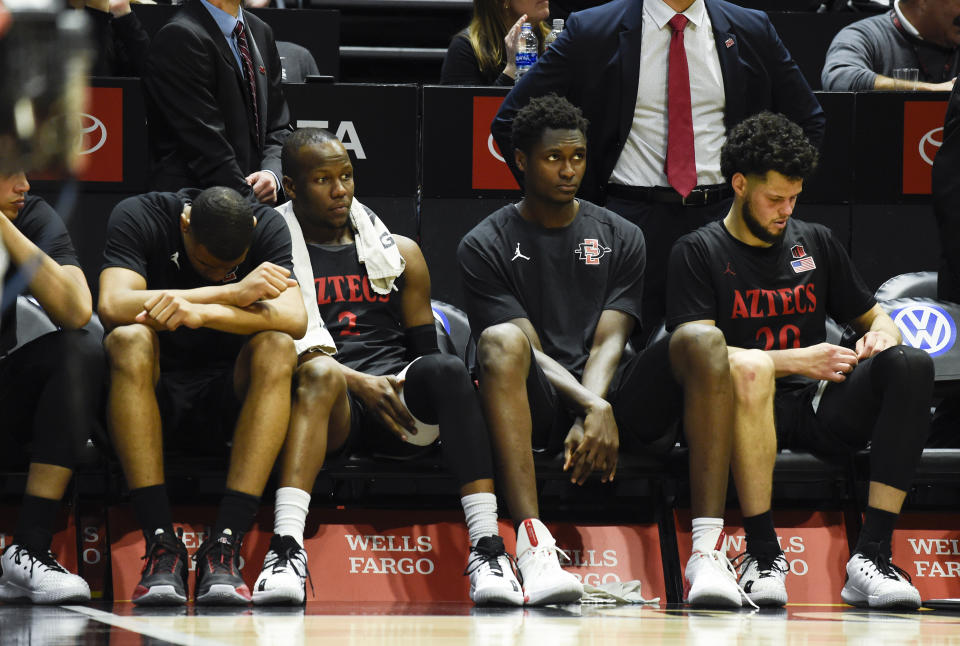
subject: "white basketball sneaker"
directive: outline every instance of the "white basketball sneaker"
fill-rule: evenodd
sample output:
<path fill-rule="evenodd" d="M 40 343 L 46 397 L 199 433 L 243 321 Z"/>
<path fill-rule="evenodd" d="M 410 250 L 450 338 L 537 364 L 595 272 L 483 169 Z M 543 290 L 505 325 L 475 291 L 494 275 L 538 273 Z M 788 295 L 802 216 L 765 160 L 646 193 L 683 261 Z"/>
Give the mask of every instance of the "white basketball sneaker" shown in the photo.
<path fill-rule="evenodd" d="M 693 606 L 715 608 L 738 608 L 745 604 L 754 606 L 753 602 L 743 592 L 737 582 L 736 573 L 728 558 L 718 550 L 701 551 L 695 550 L 688 561 L 685 573 L 685 602 Z"/>
<path fill-rule="evenodd" d="M 49 551 L 42 553 L 34 552 L 22 545 L 10 544 L 0 558 L 0 601 L 8 602 L 22 600 L 38 604 L 55 604 L 85 602 L 90 600 L 89 586 L 83 578 L 67 571 L 57 562 L 53 553 Z"/>
<path fill-rule="evenodd" d="M 736 566 L 739 585 L 750 600 L 762 607 L 783 607 L 787 602 L 787 593 L 785 585 L 785 579 L 789 569 L 789 565 L 782 551 L 773 559 L 765 556 L 755 556 L 747 552 L 740 556 Z"/>
<path fill-rule="evenodd" d="M 879 543 L 868 543 L 865 549 L 854 554 L 849 560 L 846 566 L 847 579 L 841 593 L 842 600 L 851 605 L 876 609 L 898 608 L 917 609 L 921 604 L 921 598 L 917 589 L 912 585 L 909 575 L 890 561 L 889 556 L 881 552 Z"/>
<path fill-rule="evenodd" d="M 503 541 L 500 536 L 487 536 L 479 539 L 476 546 L 471 547 L 469 560 L 464 574 L 470 576 L 470 597 L 477 605 L 494 604 L 522 606 L 524 602 L 524 592 L 514 572 L 510 555 L 506 553 Z"/>
<path fill-rule="evenodd" d="M 307 561 L 307 553 L 292 536 L 272 535 L 270 547 L 265 557 L 263 568 L 255 583 L 251 599 L 255 605 L 296 605 L 305 603 L 305 589 L 308 576 Z"/>
<path fill-rule="evenodd" d="M 518 567 L 520 571 L 527 605 L 540 605 L 578 602 L 583 594 L 583 587 L 580 581 L 572 574 L 563 570 L 559 561 L 559 555 L 563 554 L 565 559 L 570 559 L 557 548 L 555 540 L 542 522 L 534 517 L 523 521 L 518 533 L 517 542 Z"/>

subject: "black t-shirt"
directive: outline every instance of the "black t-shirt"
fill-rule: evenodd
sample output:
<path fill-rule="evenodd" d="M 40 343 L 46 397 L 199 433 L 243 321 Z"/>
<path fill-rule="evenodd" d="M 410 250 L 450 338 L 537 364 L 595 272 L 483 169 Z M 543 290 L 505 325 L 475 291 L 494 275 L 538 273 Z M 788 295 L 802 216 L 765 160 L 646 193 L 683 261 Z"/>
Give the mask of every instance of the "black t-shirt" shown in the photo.
<path fill-rule="evenodd" d="M 145 277 L 147 290 L 170 289 L 184 290 L 213 285 L 195 270 L 185 252 L 180 226 L 180 217 L 185 203 L 195 198 L 201 192 L 196 189 L 185 189 L 177 193 L 153 192 L 123 200 L 114 209 L 108 221 L 103 269 L 122 266 Z M 230 367 L 248 337 L 204 328 L 194 330 L 182 327 L 174 331 L 160 334 L 160 360 L 162 370 L 186 370 L 202 367 Z M 245 260 L 219 284 L 237 283 L 263 262 L 269 261 L 292 271 L 291 242 L 289 232 L 281 216 L 272 208 L 259 205 L 254 209 L 257 220 L 252 243 Z"/>
<path fill-rule="evenodd" d="M 336 357 L 339 362 L 355 370 L 374 375 L 395 374 L 406 365 L 405 327 L 403 321 L 400 291 L 404 283 L 404 275 L 400 276 L 395 283 L 397 289 L 383 296 L 372 289 L 365 268 L 358 260 L 356 245 L 352 243 L 344 245 L 307 244 L 314 273 L 318 307 L 322 318 L 337 345 Z"/>
<path fill-rule="evenodd" d="M 581 199 L 578 215 L 564 228 L 548 229 L 523 219 L 515 205 L 509 205 L 491 214 L 464 237 L 458 249 L 458 259 L 466 295 L 466 307 L 473 335 L 476 339 L 487 327 L 516 318 L 528 318 L 538 333 L 544 351 L 579 378 L 588 357 L 597 323 L 603 310 L 620 310 L 640 321 L 643 276 L 646 258 L 643 235 L 638 227 L 612 212 Z"/>
<path fill-rule="evenodd" d="M 479 86 L 504 86 L 508 87 L 514 85 L 514 80 L 503 73 L 505 62 L 496 69 L 481 69 L 479 62 L 471 45 L 467 31 L 463 30 L 453 37 L 446 53 L 441 70 L 441 85 Z"/>
<path fill-rule="evenodd" d="M 12 222 L 19 231 L 49 257 L 60 265 L 80 266 L 70 238 L 63 221 L 51 206 L 41 198 L 33 196 L 27 196 L 22 210 Z M 4 313 L 0 325 L 0 357 L 16 345 L 16 307 L 13 303 Z M 3 295 L 5 299 L 13 295 L 11 290 L 20 287 L 26 290 L 26 286 L 19 280 L 13 281 L 20 269 L 11 262 L 4 276 L 3 283 Z"/>
<path fill-rule="evenodd" d="M 720 222 L 713 222 L 681 238 L 672 249 L 668 272 L 667 327 L 671 330 L 683 323 L 698 320 L 714 320 L 731 346 L 767 350 L 807 347 L 823 342 L 826 337 L 826 316 L 844 324 L 867 312 L 876 301 L 852 265 L 848 255 L 826 227 L 790 218 L 782 241 L 767 248 L 750 246 L 734 238 Z M 781 386 L 809 383 L 804 379 L 795 376 L 781 382 Z"/>

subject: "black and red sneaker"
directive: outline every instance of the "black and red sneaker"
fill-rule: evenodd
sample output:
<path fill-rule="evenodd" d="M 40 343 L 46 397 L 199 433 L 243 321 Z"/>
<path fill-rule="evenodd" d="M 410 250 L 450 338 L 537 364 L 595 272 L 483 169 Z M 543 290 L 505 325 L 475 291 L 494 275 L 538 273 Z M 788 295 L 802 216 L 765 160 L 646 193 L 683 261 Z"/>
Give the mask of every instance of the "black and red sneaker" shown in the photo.
<path fill-rule="evenodd" d="M 241 543 L 242 538 L 227 529 L 217 536 L 208 537 L 200 547 L 194 557 L 196 564 L 195 602 L 199 604 L 214 605 L 245 605 L 250 603 L 252 596 L 239 571 L 239 563 Z"/>
<path fill-rule="evenodd" d="M 179 529 L 176 536 L 170 534 L 161 529 L 157 529 L 154 535 L 147 543 L 146 554 L 142 558 L 145 562 L 141 575 L 141 579 L 134 591 L 132 598 L 133 603 L 139 605 L 175 605 L 186 604 L 188 597 L 187 579 L 188 571 L 188 557 L 186 549 L 181 539 L 183 530 Z"/>

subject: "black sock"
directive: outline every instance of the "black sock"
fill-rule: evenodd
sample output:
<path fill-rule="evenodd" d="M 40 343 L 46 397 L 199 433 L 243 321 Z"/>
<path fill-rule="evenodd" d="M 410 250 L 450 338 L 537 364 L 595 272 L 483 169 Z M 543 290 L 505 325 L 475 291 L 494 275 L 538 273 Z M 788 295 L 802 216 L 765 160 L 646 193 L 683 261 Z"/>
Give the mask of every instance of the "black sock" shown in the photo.
<path fill-rule="evenodd" d="M 865 520 L 856 545 L 855 552 L 864 552 L 868 543 L 877 543 L 882 554 L 890 555 L 892 533 L 896 524 L 899 514 L 877 509 L 867 506 L 865 513 Z"/>
<path fill-rule="evenodd" d="M 33 552 L 46 553 L 50 548 L 56 516 L 62 505 L 62 501 L 37 497 L 28 494 L 24 496 L 13 538 L 13 542 L 26 547 Z"/>
<path fill-rule="evenodd" d="M 227 489 L 221 502 L 213 536 L 217 536 L 227 529 L 231 530 L 232 534 L 239 536 L 245 533 L 251 525 L 260 505 L 261 498 L 233 490 Z"/>
<path fill-rule="evenodd" d="M 138 522 L 148 542 L 152 541 L 157 529 L 161 529 L 172 536 L 174 532 L 172 524 L 172 516 L 164 483 L 159 485 L 149 486 L 130 490 L 131 502 Z"/>
<path fill-rule="evenodd" d="M 772 517 L 770 510 L 764 513 L 749 517 L 745 517 L 743 521 L 747 544 L 747 551 L 755 557 L 760 555 L 774 557 L 782 551 L 779 545 Z"/>

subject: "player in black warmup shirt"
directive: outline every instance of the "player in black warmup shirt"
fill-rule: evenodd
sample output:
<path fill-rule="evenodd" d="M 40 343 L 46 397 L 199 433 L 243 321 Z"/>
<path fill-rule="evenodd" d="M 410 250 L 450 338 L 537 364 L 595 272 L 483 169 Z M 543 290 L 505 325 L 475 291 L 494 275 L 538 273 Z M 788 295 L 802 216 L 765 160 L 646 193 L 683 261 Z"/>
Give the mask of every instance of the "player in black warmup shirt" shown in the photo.
<path fill-rule="evenodd" d="M 2 435 L 21 447 L 31 446 L 26 490 L 11 543 L 0 558 L 0 602 L 66 603 L 90 600 L 89 586 L 83 579 L 64 570 L 50 550 L 55 519 L 80 450 L 91 435 L 91 427 L 101 403 L 106 366 L 99 337 L 81 328 L 90 320 L 93 300 L 62 219 L 43 199 L 27 195 L 30 186 L 23 172 L 0 176 L 0 253 L 5 249 L 11 262 L 3 278 L 3 299 L 10 303 L 0 323 L 0 403 Z M 53 323 L 62 329 L 42 335 L 18 347 L 16 297 L 19 290 L 26 290 L 42 307 Z M 19 450 L 5 443 L 5 457 L 19 456 Z"/>
<path fill-rule="evenodd" d="M 301 355 L 292 420 L 281 462 L 274 536 L 254 591 L 254 603 L 302 603 L 307 564 L 302 534 L 313 484 L 326 454 L 355 444 L 374 454 L 404 457 L 423 450 L 428 425 L 438 425 L 444 459 L 458 480 L 471 543 L 469 563 L 470 597 L 477 603 L 523 604 L 524 597 L 498 532 L 489 438 L 473 384 L 462 360 L 439 352 L 430 299 L 430 275 L 419 247 L 410 239 L 389 233 L 374 214 L 354 200 L 353 168 L 345 148 L 330 132 L 307 127 L 296 131 L 286 140 L 282 153 L 284 187 L 292 201 L 278 208 L 287 220 L 302 230 L 309 256 L 309 266 L 296 266 L 298 278 L 316 283 L 315 302 L 337 345 L 336 358 L 309 351 Z M 362 247 L 365 262 L 358 259 Z"/>
<path fill-rule="evenodd" d="M 472 331 L 477 341 L 480 389 L 505 497 L 514 521 L 519 523 L 517 555 L 526 595 L 542 603 L 576 601 L 583 593 L 579 581 L 560 568 L 554 539 L 539 520 L 532 448 L 554 454 L 562 450 L 572 482 L 581 484 L 596 470 L 606 482 L 615 477 L 619 451 L 661 454 L 674 446 L 681 416 L 690 453 L 691 493 L 694 521 L 694 551 L 687 569 L 690 604 L 740 606 L 741 594 L 734 579 L 724 574 L 728 565 L 716 548 L 722 529 L 732 432 L 732 391 L 724 339 L 714 326 L 690 326 L 649 346 L 638 356 L 625 355 L 625 345 L 640 317 L 645 260 L 644 240 L 640 229 L 614 213 L 574 197 L 583 175 L 586 158 L 586 123 L 580 111 L 564 99 L 551 95 L 534 99 L 516 115 L 512 134 L 517 164 L 525 176 L 523 201 L 493 213 L 463 238 L 458 253 Z"/>
<path fill-rule="evenodd" d="M 200 192 L 190 188 L 178 193 L 150 193 L 121 201 L 111 215 L 100 282 L 99 313 L 110 331 L 104 342 L 110 362 L 109 424 L 118 458 L 123 466 L 136 516 L 146 539 L 146 564 L 132 601 L 145 605 L 186 603 L 187 596 L 187 563 L 185 546 L 174 533 L 164 482 L 163 444 L 195 451 L 221 453 L 232 439 L 226 489 L 213 531 L 197 551 L 195 602 L 207 604 L 247 604 L 252 597 L 238 570 L 241 541 L 259 507 L 259 498 L 284 440 L 289 419 L 291 378 L 297 361 L 294 343 L 306 330 L 306 314 L 292 272 L 290 234 L 279 214 L 267 206 L 252 206 L 231 188 L 215 187 Z"/>
<path fill-rule="evenodd" d="M 781 116 L 764 113 L 745 120 L 732 131 L 722 152 L 722 170 L 735 192 L 735 202 L 726 218 L 685 236 L 673 248 L 669 269 L 668 325 L 681 331 L 689 324 L 715 324 L 727 338 L 736 399 L 732 469 L 745 518 L 747 551 L 738 565 L 739 582 L 758 605 L 784 605 L 788 599 L 783 581 L 789 568 L 778 543 L 770 512 L 772 479 L 777 447 L 810 451 L 825 458 L 847 459 L 850 452 L 871 446 L 871 478 L 865 523 L 846 569 L 847 579 L 841 595 L 846 602 L 873 608 L 918 607 L 921 600 L 908 575 L 890 562 L 892 532 L 927 436 L 934 370 L 928 354 L 901 344 L 898 329 L 863 284 L 846 253 L 827 228 L 791 218 L 804 181 L 815 168 L 817 153 L 798 126 Z M 826 343 L 825 317 L 850 325 L 861 335 L 854 350 Z"/>

